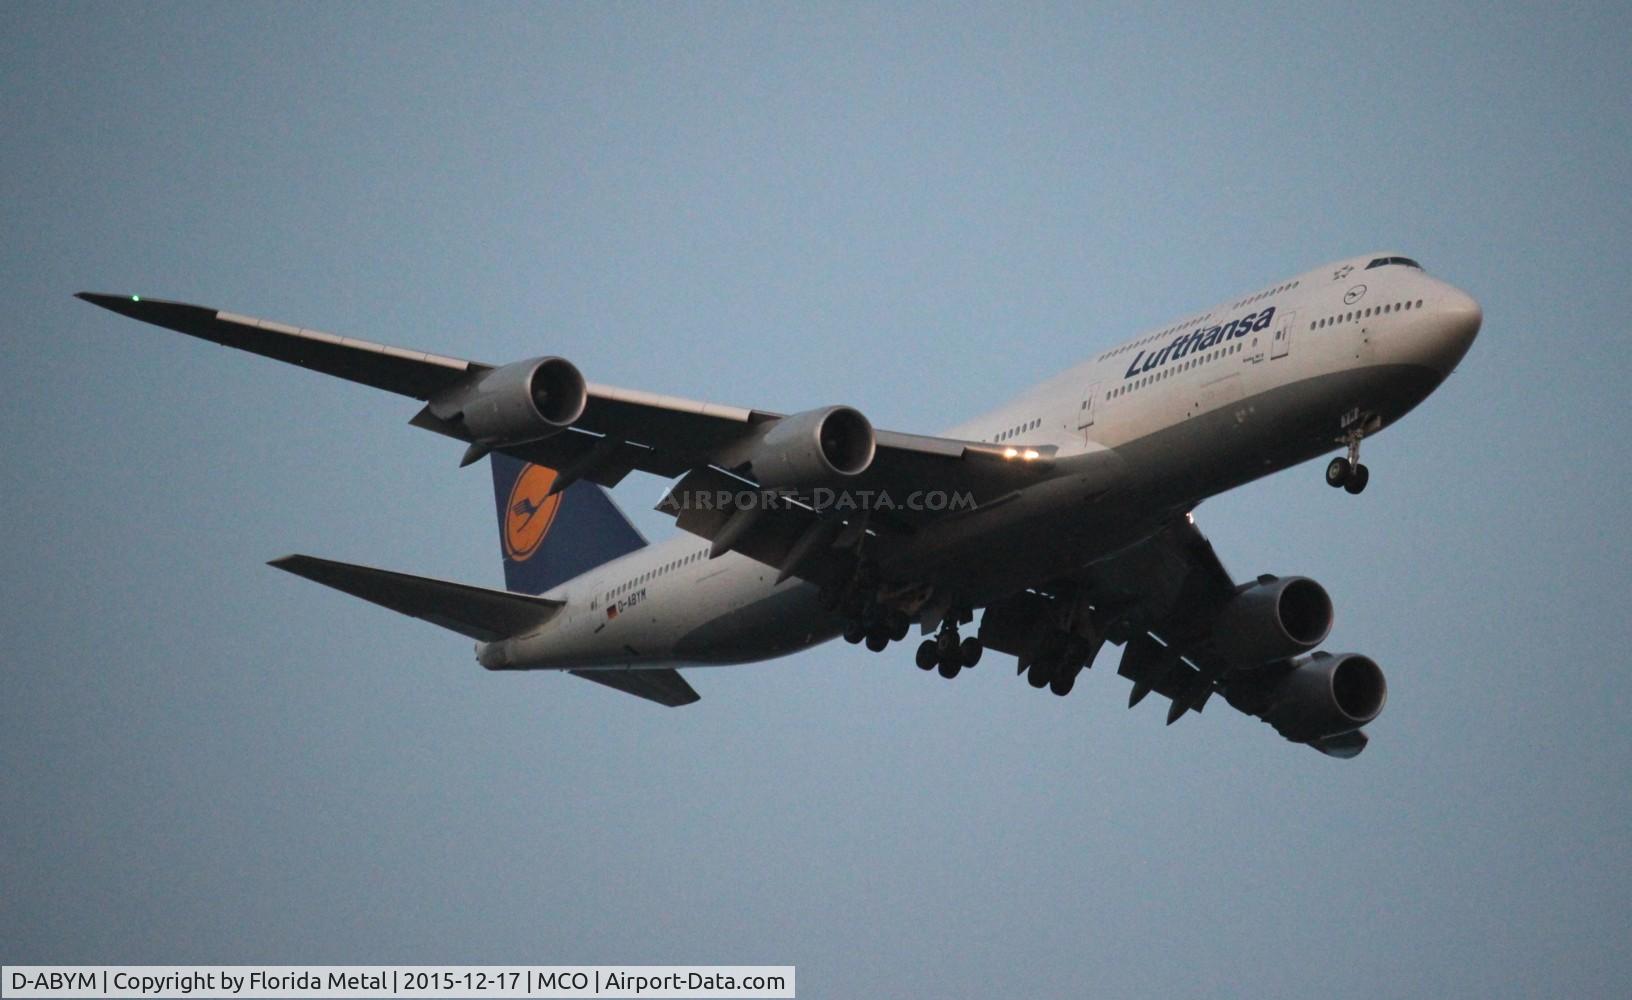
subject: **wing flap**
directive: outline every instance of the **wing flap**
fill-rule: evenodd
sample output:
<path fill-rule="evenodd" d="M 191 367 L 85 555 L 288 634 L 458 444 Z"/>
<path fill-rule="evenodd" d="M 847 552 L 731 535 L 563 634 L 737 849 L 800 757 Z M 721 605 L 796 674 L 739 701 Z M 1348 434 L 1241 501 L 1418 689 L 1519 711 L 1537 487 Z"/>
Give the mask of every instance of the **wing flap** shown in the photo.
<path fill-rule="evenodd" d="M 795 575 L 818 583 L 832 578 L 846 565 L 832 545 L 843 525 L 836 514 L 819 515 L 816 511 L 789 500 L 772 501 L 741 480 L 711 467 L 690 471 L 665 496 L 655 509 L 674 517 L 679 528 L 715 543 L 717 551 L 734 551 L 782 571 L 782 578 Z M 737 506 L 741 499 L 752 499 L 750 506 Z"/>
<path fill-rule="evenodd" d="M 757 425 L 779 419 L 780 414 L 600 384 L 591 384 L 580 425 L 593 432 L 643 444 L 658 454 L 650 456 L 668 470 L 657 474 L 674 475 L 698 465 L 707 464 L 710 458 L 743 438 Z"/>
<path fill-rule="evenodd" d="M 269 565 L 398 612 L 421 619 L 481 641 L 495 641 L 521 634 L 549 621 L 563 607 L 563 602 L 505 591 L 500 591 L 297 554 L 270 561 Z"/>

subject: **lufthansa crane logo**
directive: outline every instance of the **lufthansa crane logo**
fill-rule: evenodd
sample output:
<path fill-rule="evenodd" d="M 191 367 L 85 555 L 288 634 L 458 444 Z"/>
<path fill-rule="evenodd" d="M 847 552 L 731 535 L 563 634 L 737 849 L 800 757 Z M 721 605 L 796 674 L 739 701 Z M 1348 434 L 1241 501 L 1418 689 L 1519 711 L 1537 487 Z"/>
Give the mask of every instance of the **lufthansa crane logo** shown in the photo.
<path fill-rule="evenodd" d="M 556 471 L 542 466 L 530 464 L 523 469 L 512 487 L 507 502 L 504 525 L 504 543 L 506 556 L 514 562 L 526 561 L 533 556 L 540 546 L 558 512 L 562 494 L 551 495 L 549 491 L 557 477 Z"/>

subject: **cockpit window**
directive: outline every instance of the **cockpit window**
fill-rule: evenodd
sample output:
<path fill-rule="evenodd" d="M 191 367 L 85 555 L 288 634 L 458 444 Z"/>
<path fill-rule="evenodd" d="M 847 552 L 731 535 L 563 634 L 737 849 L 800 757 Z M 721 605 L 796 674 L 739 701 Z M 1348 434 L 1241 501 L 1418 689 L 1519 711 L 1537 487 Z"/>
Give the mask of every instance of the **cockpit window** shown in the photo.
<path fill-rule="evenodd" d="M 1402 265 L 1418 269 L 1422 269 L 1419 263 L 1409 258 L 1401 257 L 1384 257 L 1374 259 L 1367 265 L 1366 269 L 1370 269 L 1390 265 Z"/>

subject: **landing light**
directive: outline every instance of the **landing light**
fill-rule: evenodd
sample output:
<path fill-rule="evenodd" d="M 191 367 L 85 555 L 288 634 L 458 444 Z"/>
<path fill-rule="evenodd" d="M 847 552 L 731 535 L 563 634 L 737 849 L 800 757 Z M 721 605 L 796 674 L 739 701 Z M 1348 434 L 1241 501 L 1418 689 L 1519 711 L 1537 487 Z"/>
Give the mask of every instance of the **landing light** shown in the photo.
<path fill-rule="evenodd" d="M 1005 449 L 1004 454 L 1005 458 L 1009 459 L 1013 459 L 1017 457 L 1019 453 L 1017 449 L 1012 447 Z"/>
<path fill-rule="evenodd" d="M 130 299 L 134 302 L 140 302 L 141 300 L 139 295 L 132 295 Z"/>
<path fill-rule="evenodd" d="M 1025 461 L 1035 461 L 1040 457 L 1039 452 L 1034 449 L 1026 449 L 1022 456 Z"/>

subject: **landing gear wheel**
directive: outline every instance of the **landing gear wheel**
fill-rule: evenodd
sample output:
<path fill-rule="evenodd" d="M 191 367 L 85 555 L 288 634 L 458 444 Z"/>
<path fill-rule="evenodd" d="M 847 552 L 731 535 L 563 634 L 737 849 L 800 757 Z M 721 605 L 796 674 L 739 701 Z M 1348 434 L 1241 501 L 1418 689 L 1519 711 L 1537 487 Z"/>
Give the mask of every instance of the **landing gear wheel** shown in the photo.
<path fill-rule="evenodd" d="M 983 646 L 979 639 L 974 637 L 970 637 L 962 640 L 959 646 L 959 656 L 963 667 L 974 667 L 980 660 L 983 650 Z"/>
<path fill-rule="evenodd" d="M 1355 470 L 1346 458 L 1336 456 L 1328 465 L 1326 471 L 1326 483 L 1333 488 L 1343 487 L 1349 482 Z"/>
<path fill-rule="evenodd" d="M 926 638 L 918 647 L 915 658 L 916 665 L 920 670 L 928 671 L 936 667 L 939 660 L 939 655 L 935 640 Z"/>
<path fill-rule="evenodd" d="M 1064 670 L 1055 675 L 1049 683 L 1050 690 L 1057 696 L 1064 697 L 1070 693 L 1076 680 L 1076 672 L 1071 670 Z"/>
<path fill-rule="evenodd" d="M 1045 661 L 1039 660 L 1031 665 L 1026 674 L 1028 683 L 1035 689 L 1040 689 L 1050 684 L 1050 674 Z"/>
<path fill-rule="evenodd" d="M 868 631 L 865 638 L 867 648 L 873 652 L 881 652 L 889 645 L 890 639 L 888 634 L 881 629 L 875 628 Z"/>
<path fill-rule="evenodd" d="M 891 615 L 889 622 L 889 638 L 893 641 L 900 641 L 906 638 L 910 630 L 911 622 L 905 615 Z"/>
<path fill-rule="evenodd" d="M 864 625 L 858 621 L 852 621 L 845 626 L 843 637 L 848 643 L 857 644 L 863 641 L 867 635 L 867 631 Z"/>
<path fill-rule="evenodd" d="M 961 663 L 953 658 L 952 660 L 942 660 L 939 665 L 939 672 L 942 677 L 948 679 L 955 678 L 961 669 Z"/>
<path fill-rule="evenodd" d="M 1360 464 L 1354 466 L 1347 480 L 1343 485 L 1347 492 L 1353 495 L 1357 495 L 1363 491 L 1369 481 L 1369 470 L 1367 466 Z"/>
<path fill-rule="evenodd" d="M 1036 654 L 1038 662 L 1049 665 L 1053 665 L 1063 661 L 1066 651 L 1066 635 L 1058 630 L 1051 630 L 1045 635 L 1040 643 Z"/>

